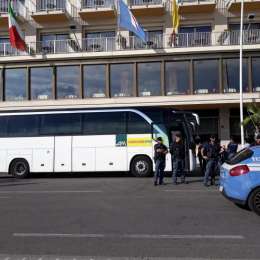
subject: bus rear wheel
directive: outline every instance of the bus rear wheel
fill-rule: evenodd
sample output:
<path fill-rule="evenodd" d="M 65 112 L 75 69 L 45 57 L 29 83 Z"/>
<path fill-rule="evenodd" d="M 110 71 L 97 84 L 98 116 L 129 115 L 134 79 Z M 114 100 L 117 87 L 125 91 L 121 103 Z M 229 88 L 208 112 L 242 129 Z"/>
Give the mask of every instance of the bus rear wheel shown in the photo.
<path fill-rule="evenodd" d="M 29 170 L 29 166 L 28 162 L 24 159 L 20 158 L 22 159 L 16 159 L 11 163 L 10 168 L 10 174 L 17 178 L 22 179 L 28 177 L 30 172 Z"/>
<path fill-rule="evenodd" d="M 132 160 L 130 168 L 131 174 L 137 177 L 147 177 L 152 175 L 152 162 L 150 158 L 149 157 L 140 155 L 136 157 Z"/>

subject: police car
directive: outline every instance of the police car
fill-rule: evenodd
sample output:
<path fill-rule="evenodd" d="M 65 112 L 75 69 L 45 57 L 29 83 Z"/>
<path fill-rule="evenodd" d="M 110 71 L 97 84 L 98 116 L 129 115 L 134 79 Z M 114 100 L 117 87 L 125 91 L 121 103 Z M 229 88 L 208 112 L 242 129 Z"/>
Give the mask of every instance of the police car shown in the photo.
<path fill-rule="evenodd" d="M 249 208 L 259 215 L 260 215 L 260 146 L 255 146 L 246 148 L 237 153 L 236 155 L 226 162 L 221 166 L 220 175 L 220 184 L 219 188 L 220 192 L 229 199 L 233 201 L 237 204 L 239 204 Z"/>

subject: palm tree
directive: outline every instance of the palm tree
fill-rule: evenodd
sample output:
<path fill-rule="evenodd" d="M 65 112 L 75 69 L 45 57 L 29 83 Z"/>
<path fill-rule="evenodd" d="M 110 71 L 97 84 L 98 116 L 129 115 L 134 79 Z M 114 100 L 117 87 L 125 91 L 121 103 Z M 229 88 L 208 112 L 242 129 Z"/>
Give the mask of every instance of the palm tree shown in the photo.
<path fill-rule="evenodd" d="M 250 125 L 248 124 L 252 123 L 256 131 L 256 134 L 260 132 L 260 105 L 255 103 L 251 103 L 247 108 L 248 116 L 244 119 L 243 124 L 245 126 Z"/>

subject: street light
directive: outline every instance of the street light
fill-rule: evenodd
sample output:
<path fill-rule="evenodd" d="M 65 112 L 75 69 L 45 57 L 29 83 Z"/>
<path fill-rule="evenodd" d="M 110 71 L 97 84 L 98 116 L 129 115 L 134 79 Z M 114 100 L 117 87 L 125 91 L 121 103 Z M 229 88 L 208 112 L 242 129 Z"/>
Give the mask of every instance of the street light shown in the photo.
<path fill-rule="evenodd" d="M 240 61 L 239 70 L 240 68 L 239 76 L 240 94 L 240 118 L 241 136 L 241 144 L 243 148 L 245 143 L 244 139 L 244 135 L 243 116 L 243 25 L 244 7 L 244 0 L 241 0 L 241 11 L 240 30 L 240 58 L 239 63 Z"/>

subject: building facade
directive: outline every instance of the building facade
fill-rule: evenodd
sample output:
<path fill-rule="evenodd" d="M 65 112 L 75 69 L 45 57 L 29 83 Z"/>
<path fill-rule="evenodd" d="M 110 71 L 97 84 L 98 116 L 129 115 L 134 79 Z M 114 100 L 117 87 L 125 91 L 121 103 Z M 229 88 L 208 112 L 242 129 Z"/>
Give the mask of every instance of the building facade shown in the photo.
<path fill-rule="evenodd" d="M 116 2 L 113 0 L 12 0 L 17 19 L 25 36 L 28 52 L 20 52 L 10 46 L 8 33 L 7 0 L 0 0 L 0 111 L 14 109 L 58 107 L 70 106 L 75 107 L 136 107 L 140 106 L 167 107 L 196 111 L 201 117 L 200 135 L 206 139 L 210 133 L 217 134 L 222 141 L 229 141 L 230 134 L 239 137 L 240 133 L 239 120 L 239 44 L 240 0 L 204 0 L 200 1 L 182 0 L 178 3 L 181 20 L 178 32 L 173 38 L 172 31 L 171 0 L 128 0 L 128 4 L 138 21 L 146 31 L 148 42 L 144 43 L 127 31 L 117 27 Z M 243 84 L 245 105 L 252 102 L 260 102 L 260 0 L 245 0 L 244 35 Z"/>

